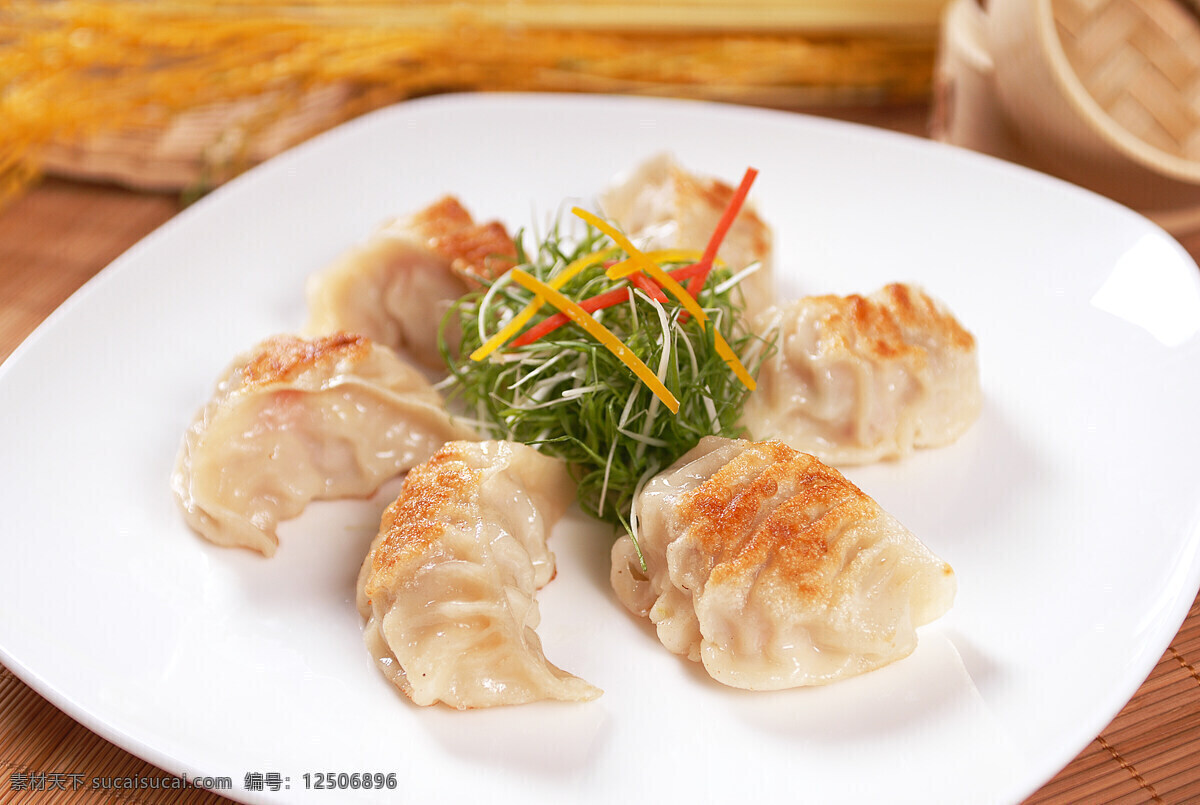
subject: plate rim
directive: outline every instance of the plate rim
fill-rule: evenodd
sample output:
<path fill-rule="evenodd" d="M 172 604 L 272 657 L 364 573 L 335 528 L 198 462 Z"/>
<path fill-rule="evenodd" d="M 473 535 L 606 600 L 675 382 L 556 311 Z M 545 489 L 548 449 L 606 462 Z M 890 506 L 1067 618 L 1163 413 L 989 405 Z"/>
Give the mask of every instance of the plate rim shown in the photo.
<path fill-rule="evenodd" d="M 951 154 L 957 160 L 1020 176 L 1024 181 L 1048 183 L 1072 193 L 1091 204 L 1099 202 L 1113 211 L 1161 234 L 1180 256 L 1195 266 L 1195 261 L 1176 240 L 1150 219 L 1094 192 L 1018 165 L 909 134 L 797 112 L 734 105 L 708 101 L 614 95 L 567 95 L 551 93 L 456 93 L 408 100 L 368 113 L 321 134 L 249 170 L 177 214 L 136 243 L 87 280 L 21 341 L 0 365 L 0 385 L 5 384 L 12 367 L 21 364 L 43 338 L 95 294 L 96 289 L 139 259 L 139 255 L 188 225 L 193 218 L 222 203 L 242 187 L 258 182 L 265 173 L 308 159 L 309 154 L 328 147 L 356 128 L 377 125 L 382 120 L 438 107 L 468 107 L 515 104 L 601 106 L 614 104 L 640 107 L 648 111 L 685 107 L 714 113 L 744 115 L 746 119 L 761 118 L 832 131 L 851 129 L 864 138 L 890 143 L 901 142 L 929 153 Z M 189 766 L 186 760 L 163 751 L 113 724 L 10 652 L 0 642 L 0 661 L 11 673 L 60 710 L 106 740 L 173 775 L 204 773 Z M 1099 708 L 1092 722 L 1075 730 L 1082 738 L 1073 749 L 1071 759 L 1096 738 L 1142 686 L 1187 617 L 1200 586 L 1200 561 L 1195 556 L 1183 587 L 1172 601 L 1167 622 L 1172 625 L 1166 642 L 1156 655 L 1145 649 L 1136 664 L 1141 676 L 1128 676 L 1124 685 L 1110 697 L 1117 706 Z M 1036 783 L 1013 784 L 1022 799 L 1037 791 L 1070 761 L 1057 765 Z M 246 801 L 261 801 L 254 794 L 235 787 L 233 791 L 220 793 Z M 1200 523 L 1192 534 L 1185 539 L 1200 543 Z"/>

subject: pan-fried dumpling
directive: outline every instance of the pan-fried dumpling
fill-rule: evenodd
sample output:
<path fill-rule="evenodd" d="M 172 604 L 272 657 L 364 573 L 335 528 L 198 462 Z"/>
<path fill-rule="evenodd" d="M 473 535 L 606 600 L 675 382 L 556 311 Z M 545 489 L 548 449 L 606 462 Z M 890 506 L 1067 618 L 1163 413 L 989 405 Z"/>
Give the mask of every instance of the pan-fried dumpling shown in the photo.
<path fill-rule="evenodd" d="M 399 496 L 383 515 L 380 532 L 362 566 L 358 586 L 358 607 L 366 622 L 363 639 L 384 674 L 419 706 L 440 702 L 462 709 L 525 703 L 544 699 L 582 701 L 597 698 L 601 691 L 547 661 L 535 632 L 540 617 L 534 593 L 555 575 L 554 557 L 545 544 L 550 531 L 573 498 L 573 484 L 563 462 L 517 442 L 451 442 L 407 475 Z"/>
<path fill-rule="evenodd" d="M 917 287 L 894 283 L 869 296 L 817 296 L 802 298 L 779 310 L 766 311 L 754 325 L 758 333 L 778 329 L 778 348 L 761 367 L 756 390 L 747 397 L 741 422 L 753 438 L 776 438 L 835 465 L 856 464 L 905 456 L 915 448 L 941 446 L 955 441 L 979 417 L 982 401 L 975 339 L 945 307 Z"/>
<path fill-rule="evenodd" d="M 684 169 L 669 155 L 663 154 L 647 160 L 601 196 L 600 203 L 605 215 L 617 222 L 624 232 L 642 248 L 704 250 L 735 189 L 717 179 L 695 176 Z M 742 208 L 722 244 L 718 255 L 735 273 L 757 262 L 761 267 L 740 283 L 747 313 L 753 315 L 771 304 L 773 293 L 772 232 L 747 203 Z"/>
<path fill-rule="evenodd" d="M 473 437 L 471 430 L 452 421 L 436 391 L 418 370 L 363 336 L 342 333 L 310 340 L 285 335 L 270 338 L 236 360 L 218 383 L 213 399 L 201 410 L 185 434 L 172 482 L 190 526 L 219 545 L 248 547 L 271 557 L 278 543 L 275 532 L 278 522 L 297 516 L 311 500 L 371 496 L 382 483 L 426 459 L 448 440 Z"/>
<path fill-rule="evenodd" d="M 755 443 L 708 436 L 674 466 L 648 483 L 633 505 L 646 569 L 644 573 L 630 537 L 620 537 L 612 551 L 611 583 L 619 598 L 633 613 L 650 618 L 666 648 L 700 662 L 714 679 L 739 689 L 768 690 L 827 683 L 874 669 L 909 655 L 917 644 L 916 628 L 941 616 L 951 605 L 957 588 L 953 572 L 910 532 L 838 472 L 813 457 L 775 441 Z"/>
<path fill-rule="evenodd" d="M 364 334 L 374 341 L 397 350 L 425 366 L 438 369 L 445 368 L 436 342 L 439 324 L 450 303 L 471 289 L 474 277 L 493 278 L 515 264 L 516 246 L 501 223 L 477 224 L 456 199 L 447 197 L 410 216 L 395 219 L 378 230 L 367 242 L 350 250 L 328 267 L 308 278 L 307 293 L 310 316 L 307 332 L 321 334 L 343 330 Z M 447 337 L 453 342 L 458 333 L 450 332 Z"/>

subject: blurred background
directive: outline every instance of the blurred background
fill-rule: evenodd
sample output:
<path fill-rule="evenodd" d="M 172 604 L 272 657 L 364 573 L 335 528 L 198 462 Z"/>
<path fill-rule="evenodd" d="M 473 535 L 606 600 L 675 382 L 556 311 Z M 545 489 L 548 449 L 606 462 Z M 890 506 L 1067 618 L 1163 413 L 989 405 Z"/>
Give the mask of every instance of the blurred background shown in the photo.
<path fill-rule="evenodd" d="M 118 255 L 209 190 L 283 150 L 357 115 L 416 96 L 463 91 L 600 92 L 706 99 L 824 115 L 932 138 L 1034 167 L 1094 190 L 1147 214 L 1200 256 L 1200 0 L 671 0 L 578 0 L 0 0 L 0 360 L 7 356 L 59 304 Z M 1179 802 L 1200 800 L 1200 601 L 1150 678 L 1118 718 L 1030 802 Z M 0 803 L 11 775 L 50 768 L 117 775 L 159 772 L 76 724 L 0 666 Z M 216 796 L 194 792 L 193 802 L 216 803 Z"/>
<path fill-rule="evenodd" d="M 0 9 L 0 195 L 18 193 L 38 172 L 102 179 L 144 189 L 185 191 L 193 195 L 302 140 L 365 111 L 416 96 L 453 91 L 535 91 L 624 93 L 707 99 L 784 108 L 926 104 L 931 92 L 943 0 L 745 0 L 736 4 L 703 0 L 643 3 L 632 0 L 487 0 L 404 2 L 397 0 L 156 0 L 74 0 L 18 2 Z"/>
<path fill-rule="evenodd" d="M 421 95 L 465 91 L 599 92 L 695 98 L 823 113 L 915 132 L 1025 164 L 1103 193 L 1144 213 L 1181 238 L 1200 230 L 1200 0 L 745 0 L 736 4 L 708 0 L 575 0 L 8 0 L 0 12 L 0 204 L 23 191 L 36 176 L 49 174 L 182 194 L 187 200 L 322 130 L 379 107 Z"/>

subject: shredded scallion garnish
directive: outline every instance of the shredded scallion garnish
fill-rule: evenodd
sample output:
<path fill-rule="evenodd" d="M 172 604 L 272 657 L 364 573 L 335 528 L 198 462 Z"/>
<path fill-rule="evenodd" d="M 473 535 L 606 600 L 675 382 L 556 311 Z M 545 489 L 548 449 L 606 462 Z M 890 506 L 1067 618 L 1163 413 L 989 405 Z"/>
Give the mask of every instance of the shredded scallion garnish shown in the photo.
<path fill-rule="evenodd" d="M 530 251 L 518 236 L 518 265 L 514 272 L 457 301 L 443 322 L 442 352 L 451 373 L 447 396 L 458 400 L 491 437 L 519 441 L 566 460 L 578 483 L 578 501 L 587 513 L 628 530 L 637 539 L 630 509 L 637 489 L 708 435 L 740 436 L 737 423 L 748 388 L 740 374 L 754 375 L 770 348 L 766 341 L 741 326 L 741 296 L 734 273 L 718 262 L 697 294 L 682 301 L 642 273 L 635 278 L 608 277 L 607 269 L 636 257 L 590 224 L 580 238 L 563 237 L 558 226 Z M 624 356 L 575 323 L 547 322 L 559 311 L 547 302 L 548 288 L 568 299 L 576 316 L 580 305 L 597 298 L 621 301 L 594 310 L 590 317 L 618 340 Z M 695 252 L 651 252 L 657 274 L 683 269 L 695 262 Z M 631 357 L 679 404 L 676 413 L 629 367 Z M 443 335 L 452 328 L 463 335 L 457 356 L 452 354 Z M 538 336 L 527 343 L 512 340 L 518 329 Z"/>

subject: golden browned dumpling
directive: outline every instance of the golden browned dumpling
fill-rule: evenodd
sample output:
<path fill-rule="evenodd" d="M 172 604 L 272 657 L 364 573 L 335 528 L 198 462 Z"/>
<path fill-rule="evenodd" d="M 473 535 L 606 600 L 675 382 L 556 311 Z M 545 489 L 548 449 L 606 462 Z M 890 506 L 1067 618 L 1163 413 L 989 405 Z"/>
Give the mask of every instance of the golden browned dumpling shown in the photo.
<path fill-rule="evenodd" d="M 212 400 L 203 408 L 185 434 L 172 482 L 189 524 L 203 536 L 219 545 L 248 547 L 271 557 L 277 547 L 276 527 L 278 522 L 297 516 L 311 500 L 370 496 L 381 484 L 431 456 L 446 440 L 473 437 L 472 430 L 452 421 L 437 393 L 419 371 L 363 336 L 341 333 L 309 340 L 286 335 L 272 337 L 235 360 L 218 383 Z"/>
<path fill-rule="evenodd" d="M 407 475 L 400 495 L 383 516 L 380 531 L 363 564 L 358 585 L 358 607 L 365 620 L 364 640 L 383 673 L 417 705 L 430 705 L 440 701 L 460 709 L 525 703 L 544 699 L 583 701 L 597 698 L 601 691 L 546 660 L 536 631 L 540 616 L 534 594 L 555 575 L 554 557 L 545 544 L 550 531 L 573 499 L 574 485 L 563 463 L 519 442 L 451 442 Z"/>
<path fill-rule="evenodd" d="M 747 397 L 741 422 L 753 438 L 776 438 L 833 464 L 856 464 L 906 456 L 915 448 L 941 446 L 955 441 L 979 417 L 982 401 L 975 339 L 943 305 L 912 285 L 892 284 L 869 296 L 810 296 L 759 316 L 754 329 L 761 333 L 778 331 L 777 349 L 760 369 L 757 389 Z"/>
<path fill-rule="evenodd" d="M 904 527 L 834 469 L 777 441 L 752 443 L 709 436 L 668 471 L 651 480 L 633 504 L 646 568 L 643 572 L 632 539 L 623 536 L 613 547 L 611 581 L 619 599 L 634 613 L 651 619 L 665 647 L 702 664 L 713 678 L 727 685 L 752 690 L 769 690 L 827 683 L 877 668 L 911 654 L 917 643 L 916 628 L 939 617 L 951 606 L 956 590 L 955 574 Z"/>
<path fill-rule="evenodd" d="M 322 271 L 309 277 L 307 293 L 310 316 L 307 332 L 321 334 L 342 330 L 361 333 L 431 368 L 444 368 L 436 342 L 439 323 L 450 303 L 468 291 L 475 277 L 497 277 L 515 263 L 515 244 L 501 223 L 477 224 L 456 199 L 447 197 L 410 216 L 399 218 L 380 228 L 366 243 L 352 249 Z"/>
<path fill-rule="evenodd" d="M 720 180 L 695 175 L 682 168 L 671 156 L 663 154 L 646 161 L 601 197 L 603 213 L 615 221 L 640 248 L 704 250 L 735 189 Z M 742 208 L 723 242 L 718 255 L 735 273 L 757 263 L 760 268 L 740 283 L 748 315 L 753 315 L 769 306 L 773 300 L 772 232 L 747 203 Z"/>

